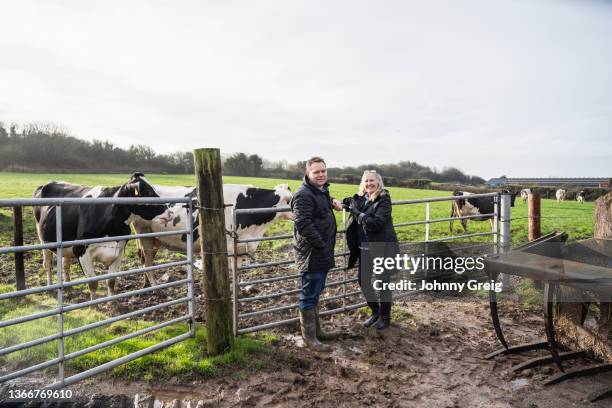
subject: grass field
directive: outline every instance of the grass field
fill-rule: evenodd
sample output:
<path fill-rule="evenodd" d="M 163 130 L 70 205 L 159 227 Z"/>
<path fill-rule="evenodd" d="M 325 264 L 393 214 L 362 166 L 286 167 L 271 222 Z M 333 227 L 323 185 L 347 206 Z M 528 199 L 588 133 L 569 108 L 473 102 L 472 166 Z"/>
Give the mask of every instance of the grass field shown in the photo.
<path fill-rule="evenodd" d="M 35 188 L 51 180 L 58 180 L 87 185 L 119 185 L 127 181 L 130 174 L 45 174 L 0 173 L 0 198 L 30 197 Z M 580 204 L 574 201 L 568 201 L 558 204 L 553 200 L 542 200 L 542 229 L 543 233 L 555 230 L 568 232 L 570 241 L 591 237 L 593 232 L 593 203 Z M 514 245 L 527 241 L 527 205 L 518 199 L 511 211 L 512 218 L 511 237 Z M 287 183 L 294 190 L 301 184 L 299 180 L 289 180 L 237 177 L 224 177 L 224 183 L 249 184 L 264 188 L 271 188 L 280 183 Z M 450 195 L 450 191 L 427 190 L 391 187 L 390 190 L 393 200 L 414 199 Z M 395 222 L 423 220 L 425 216 L 425 204 L 413 204 L 409 205 L 394 206 L 393 213 Z M 153 183 L 163 185 L 195 185 L 192 175 L 168 175 L 150 174 L 146 177 Z M 398 228 L 399 239 L 403 241 L 419 241 L 424 239 L 424 225 Z M 357 191 L 357 185 L 335 184 L 331 186 L 332 196 L 340 198 L 352 195 Z M 431 219 L 448 217 L 450 213 L 450 202 L 431 203 Z M 447 222 L 431 224 L 431 238 L 440 238 L 449 235 L 449 226 Z M 468 225 L 470 232 L 483 232 L 490 231 L 489 221 L 480 222 L 470 221 Z M 269 231 L 273 233 L 290 230 L 291 222 L 285 222 L 275 226 Z M 462 232 L 460 224 L 455 222 L 456 234 Z M 5 216 L 10 216 L 10 209 L 2 209 Z M 488 237 L 478 237 L 473 240 L 480 241 L 489 239 Z M 4 235 L 0 240 L 0 245 L 6 245 Z M 338 221 L 341 225 L 341 214 L 337 213 Z M 0 227 L 4 229 L 8 226 L 4 222 Z"/>

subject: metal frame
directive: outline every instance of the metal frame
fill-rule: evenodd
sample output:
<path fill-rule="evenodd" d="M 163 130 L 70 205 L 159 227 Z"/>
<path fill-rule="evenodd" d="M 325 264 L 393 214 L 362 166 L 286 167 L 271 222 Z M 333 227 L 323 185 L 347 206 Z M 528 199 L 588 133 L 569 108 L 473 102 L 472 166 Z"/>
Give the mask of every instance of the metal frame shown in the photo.
<path fill-rule="evenodd" d="M 556 341 L 554 313 L 555 305 L 558 301 L 559 288 L 564 283 L 559 283 L 554 279 L 543 278 L 544 285 L 543 314 L 546 339 L 510 346 L 504 336 L 499 317 L 495 291 L 489 290 L 491 316 L 496 335 L 503 347 L 485 356 L 486 359 L 491 359 L 499 355 L 507 355 L 520 354 L 524 352 L 538 350 L 547 350 L 544 354 L 527 360 L 513 366 L 511 370 L 515 372 L 551 364 L 555 364 L 559 371 L 543 381 L 543 385 L 553 385 L 568 379 L 582 377 L 612 371 L 612 363 L 599 363 L 584 367 L 568 367 L 563 365 L 564 361 L 590 357 L 585 350 L 571 350 L 565 351 Z M 522 245 L 513 250 L 529 252 L 546 243 L 557 243 L 564 246 L 567 239 L 567 233 L 552 232 Z M 600 391 L 589 399 L 594 402 L 612 397 L 612 389 Z M 588 311 L 588 305 L 582 303 L 581 324 L 584 324 Z M 497 279 L 499 273 L 494 266 L 489 268 L 488 274 L 491 279 Z M 540 280 L 541 276 L 519 273 L 518 276 Z M 579 283 L 581 279 L 573 280 L 567 279 L 566 284 L 571 287 L 571 282 Z M 556 257 L 554 254 L 547 254 L 545 252 L 540 255 Z"/>
<path fill-rule="evenodd" d="M 57 358 L 53 359 L 0 376 L 0 384 L 55 365 L 58 365 L 58 380 L 46 387 L 50 389 L 61 388 L 184 340 L 195 336 L 195 305 L 193 267 L 193 201 L 187 197 L 180 198 L 68 198 L 0 200 L 0 207 L 31 206 L 56 206 L 56 242 L 42 244 L 0 248 L 0 254 L 15 253 L 36 250 L 56 250 L 57 283 L 49 286 L 39 287 L 0 294 L 0 301 L 45 292 L 56 291 L 57 308 L 47 311 L 0 322 L 0 328 L 10 326 L 51 316 L 57 316 L 57 333 L 52 335 L 0 349 L 0 357 L 8 354 L 57 340 Z M 62 207 L 67 205 L 144 204 L 177 204 L 184 203 L 187 209 L 188 228 L 184 230 L 67 241 L 62 240 Z M 187 260 L 170 262 L 153 266 L 122 271 L 67 282 L 63 282 L 62 265 L 62 250 L 69 246 L 129 240 L 138 238 L 187 234 Z M 187 279 L 166 283 L 74 304 L 65 304 L 63 294 L 64 289 L 86 283 L 153 271 L 183 265 L 187 265 Z M 151 292 L 160 289 L 187 285 L 187 296 L 68 330 L 64 326 L 64 314 L 71 311 L 127 297 Z M 65 362 L 85 354 L 120 343 L 126 340 L 187 320 L 191 329 L 187 332 L 147 348 L 77 374 L 65 377 Z M 153 311 L 187 302 L 187 314 L 174 319 L 151 326 L 84 349 L 65 354 L 64 345 L 65 338 L 119 321 L 143 315 Z"/>
<path fill-rule="evenodd" d="M 240 272 L 252 269 L 294 264 L 294 260 L 288 260 L 238 266 L 238 244 L 266 241 L 287 239 L 294 238 L 289 234 L 258 238 L 240 239 L 237 234 L 237 218 L 239 214 L 250 214 L 273 213 L 291 211 L 287 208 L 279 209 L 273 208 L 241 209 L 232 208 L 232 219 L 231 234 L 233 241 L 232 283 L 233 325 L 234 335 L 249 333 L 284 325 L 291 324 L 298 321 L 297 317 L 288 319 L 269 322 L 250 327 L 240 327 L 239 319 L 284 311 L 298 308 L 298 303 L 292 302 L 281 306 L 249 312 L 240 313 L 240 304 L 242 303 L 294 295 L 301 291 L 299 281 L 302 275 L 298 273 L 245 281 L 240 281 Z M 425 219 L 421 221 L 414 221 L 394 224 L 394 227 L 425 225 L 425 240 L 418 243 L 428 243 L 446 241 L 481 236 L 492 236 L 496 254 L 501 243 L 509 243 L 509 237 L 500 237 L 498 222 L 500 202 L 500 194 L 496 193 L 471 194 L 469 198 L 494 197 L 494 213 L 480 215 L 431 219 L 430 214 L 430 202 L 452 201 L 466 198 L 462 196 L 450 196 L 422 199 L 394 201 L 391 205 L 398 205 L 425 204 Z M 433 239 L 430 236 L 430 224 L 454 220 L 481 218 L 492 216 L 494 221 L 492 231 L 451 236 Z M 326 315 L 346 312 L 367 305 L 361 301 L 351 304 L 348 299 L 361 294 L 361 291 L 347 291 L 347 284 L 358 281 L 355 279 L 348 279 L 347 269 L 347 251 L 346 244 L 343 239 L 342 252 L 334 254 L 338 257 L 343 257 L 343 266 L 335 268 L 329 271 L 342 271 L 342 279 L 326 285 L 326 287 L 342 285 L 341 295 L 321 297 L 320 302 L 342 299 L 342 306 L 332 310 L 322 311 L 320 315 Z M 241 287 L 287 280 L 296 280 L 297 288 L 272 294 L 240 298 L 239 291 Z M 346 229 L 346 211 L 342 213 L 342 228 L 338 233 L 344 233 Z M 501 206 L 509 206 L 509 200 L 501 200 Z M 393 298 L 395 299 L 406 297 L 407 293 Z M 509 223 L 509 217 L 505 221 Z M 510 231 L 509 226 L 506 231 Z"/>

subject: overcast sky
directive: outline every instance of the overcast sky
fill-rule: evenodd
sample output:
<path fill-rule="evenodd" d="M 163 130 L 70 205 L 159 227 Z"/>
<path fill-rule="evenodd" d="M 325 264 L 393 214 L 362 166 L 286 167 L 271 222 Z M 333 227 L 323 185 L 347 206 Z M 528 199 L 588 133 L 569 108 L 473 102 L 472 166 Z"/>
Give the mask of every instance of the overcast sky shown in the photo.
<path fill-rule="evenodd" d="M 63 125 L 80 138 L 109 140 L 122 147 L 142 143 L 164 153 L 201 147 L 220 147 L 224 153 L 244 151 L 275 160 L 298 161 L 315 154 L 325 156 L 330 166 L 410 160 L 440 169 L 451 166 L 482 177 L 612 176 L 612 2 L 583 0 L 383 1 L 289 1 L 19 1 L 0 2 L 0 122 L 50 122 Z"/>

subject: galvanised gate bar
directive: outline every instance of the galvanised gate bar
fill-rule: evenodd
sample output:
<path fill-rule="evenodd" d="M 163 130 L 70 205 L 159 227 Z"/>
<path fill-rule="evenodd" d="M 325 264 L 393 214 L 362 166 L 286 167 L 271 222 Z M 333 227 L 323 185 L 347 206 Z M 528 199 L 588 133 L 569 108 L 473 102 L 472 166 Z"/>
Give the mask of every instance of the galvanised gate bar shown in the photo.
<path fill-rule="evenodd" d="M 395 227 L 402 227 L 420 225 L 425 225 L 425 240 L 409 244 L 449 241 L 481 236 L 492 236 L 495 252 L 507 250 L 510 246 L 510 195 L 495 193 L 473 194 L 469 198 L 492 197 L 494 201 L 494 213 L 485 214 L 430 219 L 430 202 L 452 201 L 467 198 L 460 196 L 441 197 L 422 199 L 395 201 L 393 205 L 402 205 L 425 204 L 425 219 L 421 221 L 414 221 L 394 224 Z M 302 274 L 297 273 L 244 281 L 240 281 L 240 272 L 260 268 L 266 268 L 293 264 L 294 260 L 289 260 L 243 265 L 239 265 L 238 258 L 238 245 L 252 242 L 291 239 L 293 235 L 287 234 L 260 238 L 240 239 L 237 234 L 237 217 L 241 214 L 254 214 L 287 212 L 291 209 L 265 208 L 256 209 L 233 209 L 232 213 L 233 261 L 232 266 L 233 300 L 233 310 L 234 334 L 249 333 L 300 321 L 297 317 L 281 320 L 277 320 L 248 327 L 240 327 L 240 319 L 296 309 L 298 306 L 297 302 L 291 303 L 276 307 L 240 313 L 240 304 L 300 294 L 301 288 L 292 289 L 265 295 L 253 296 L 240 298 L 240 289 L 248 286 L 300 279 Z M 357 282 L 357 278 L 349 279 L 347 275 L 347 258 L 348 254 L 345 243 L 341 250 L 334 255 L 338 258 L 343 258 L 343 266 L 331 269 L 330 272 L 342 272 L 341 279 L 328 282 L 325 288 L 341 286 L 341 294 L 332 296 L 322 297 L 319 302 L 327 302 L 335 300 L 341 300 L 343 306 L 329 310 L 322 311 L 320 315 L 327 315 L 345 312 L 365 306 L 367 302 L 348 303 L 347 299 L 353 296 L 361 294 L 360 290 L 348 291 L 347 284 Z M 434 223 L 480 218 L 489 216 L 493 218 L 492 232 L 481 232 L 430 239 L 430 225 Z M 344 234 L 346 227 L 346 211 L 342 213 L 342 228 L 337 234 Z M 412 294 L 410 292 L 394 297 L 395 300 Z"/>
<path fill-rule="evenodd" d="M 195 336 L 195 306 L 193 268 L 193 205 L 190 198 L 69 198 L 0 200 L 0 207 L 31 206 L 56 206 L 56 242 L 41 244 L 0 248 L 0 254 L 4 254 L 49 249 L 56 249 L 57 284 L 0 294 L 0 302 L 8 299 L 23 298 L 28 295 L 52 291 L 56 291 L 57 307 L 47 311 L 0 322 L 0 329 L 22 323 L 57 315 L 57 333 L 20 344 L 0 349 L 0 357 L 53 341 L 57 341 L 57 358 L 9 373 L 0 373 L 0 384 L 52 366 L 58 366 L 58 376 L 56 381 L 46 388 L 58 389 L 184 340 Z M 140 204 L 175 204 L 184 203 L 188 212 L 188 228 L 184 230 L 156 233 L 139 234 L 68 241 L 62 241 L 62 207 L 67 205 Z M 187 260 L 165 263 L 149 267 L 134 269 L 66 282 L 62 279 L 62 249 L 76 245 L 84 245 L 149 237 L 158 237 L 178 234 L 186 234 L 187 246 Z M 179 266 L 187 266 L 187 278 L 180 280 L 122 293 L 75 304 L 65 304 L 63 294 L 64 289 L 86 283 L 145 273 Z M 136 295 L 146 294 L 160 289 L 187 286 L 187 296 L 183 297 L 79 327 L 66 330 L 64 326 L 64 314 L 79 309 Z M 80 373 L 65 377 L 64 362 L 83 355 L 180 322 L 188 322 L 190 327 L 188 332 Z M 115 322 L 140 316 L 150 312 L 180 304 L 187 304 L 186 312 L 183 316 L 142 329 L 68 354 L 64 353 L 64 339 L 87 331 L 107 326 Z"/>

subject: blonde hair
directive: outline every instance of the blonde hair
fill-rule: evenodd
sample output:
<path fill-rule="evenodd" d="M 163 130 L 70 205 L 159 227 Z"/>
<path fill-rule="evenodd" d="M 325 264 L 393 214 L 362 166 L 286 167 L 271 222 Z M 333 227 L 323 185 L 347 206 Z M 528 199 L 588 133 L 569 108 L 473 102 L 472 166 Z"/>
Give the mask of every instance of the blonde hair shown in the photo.
<path fill-rule="evenodd" d="M 365 170 L 362 176 L 361 182 L 359 187 L 358 196 L 365 196 L 365 180 L 368 175 L 374 175 L 378 182 L 378 186 L 375 192 L 370 195 L 368 199 L 370 201 L 374 201 L 384 190 L 384 185 L 383 180 L 379 173 L 374 170 Z"/>

